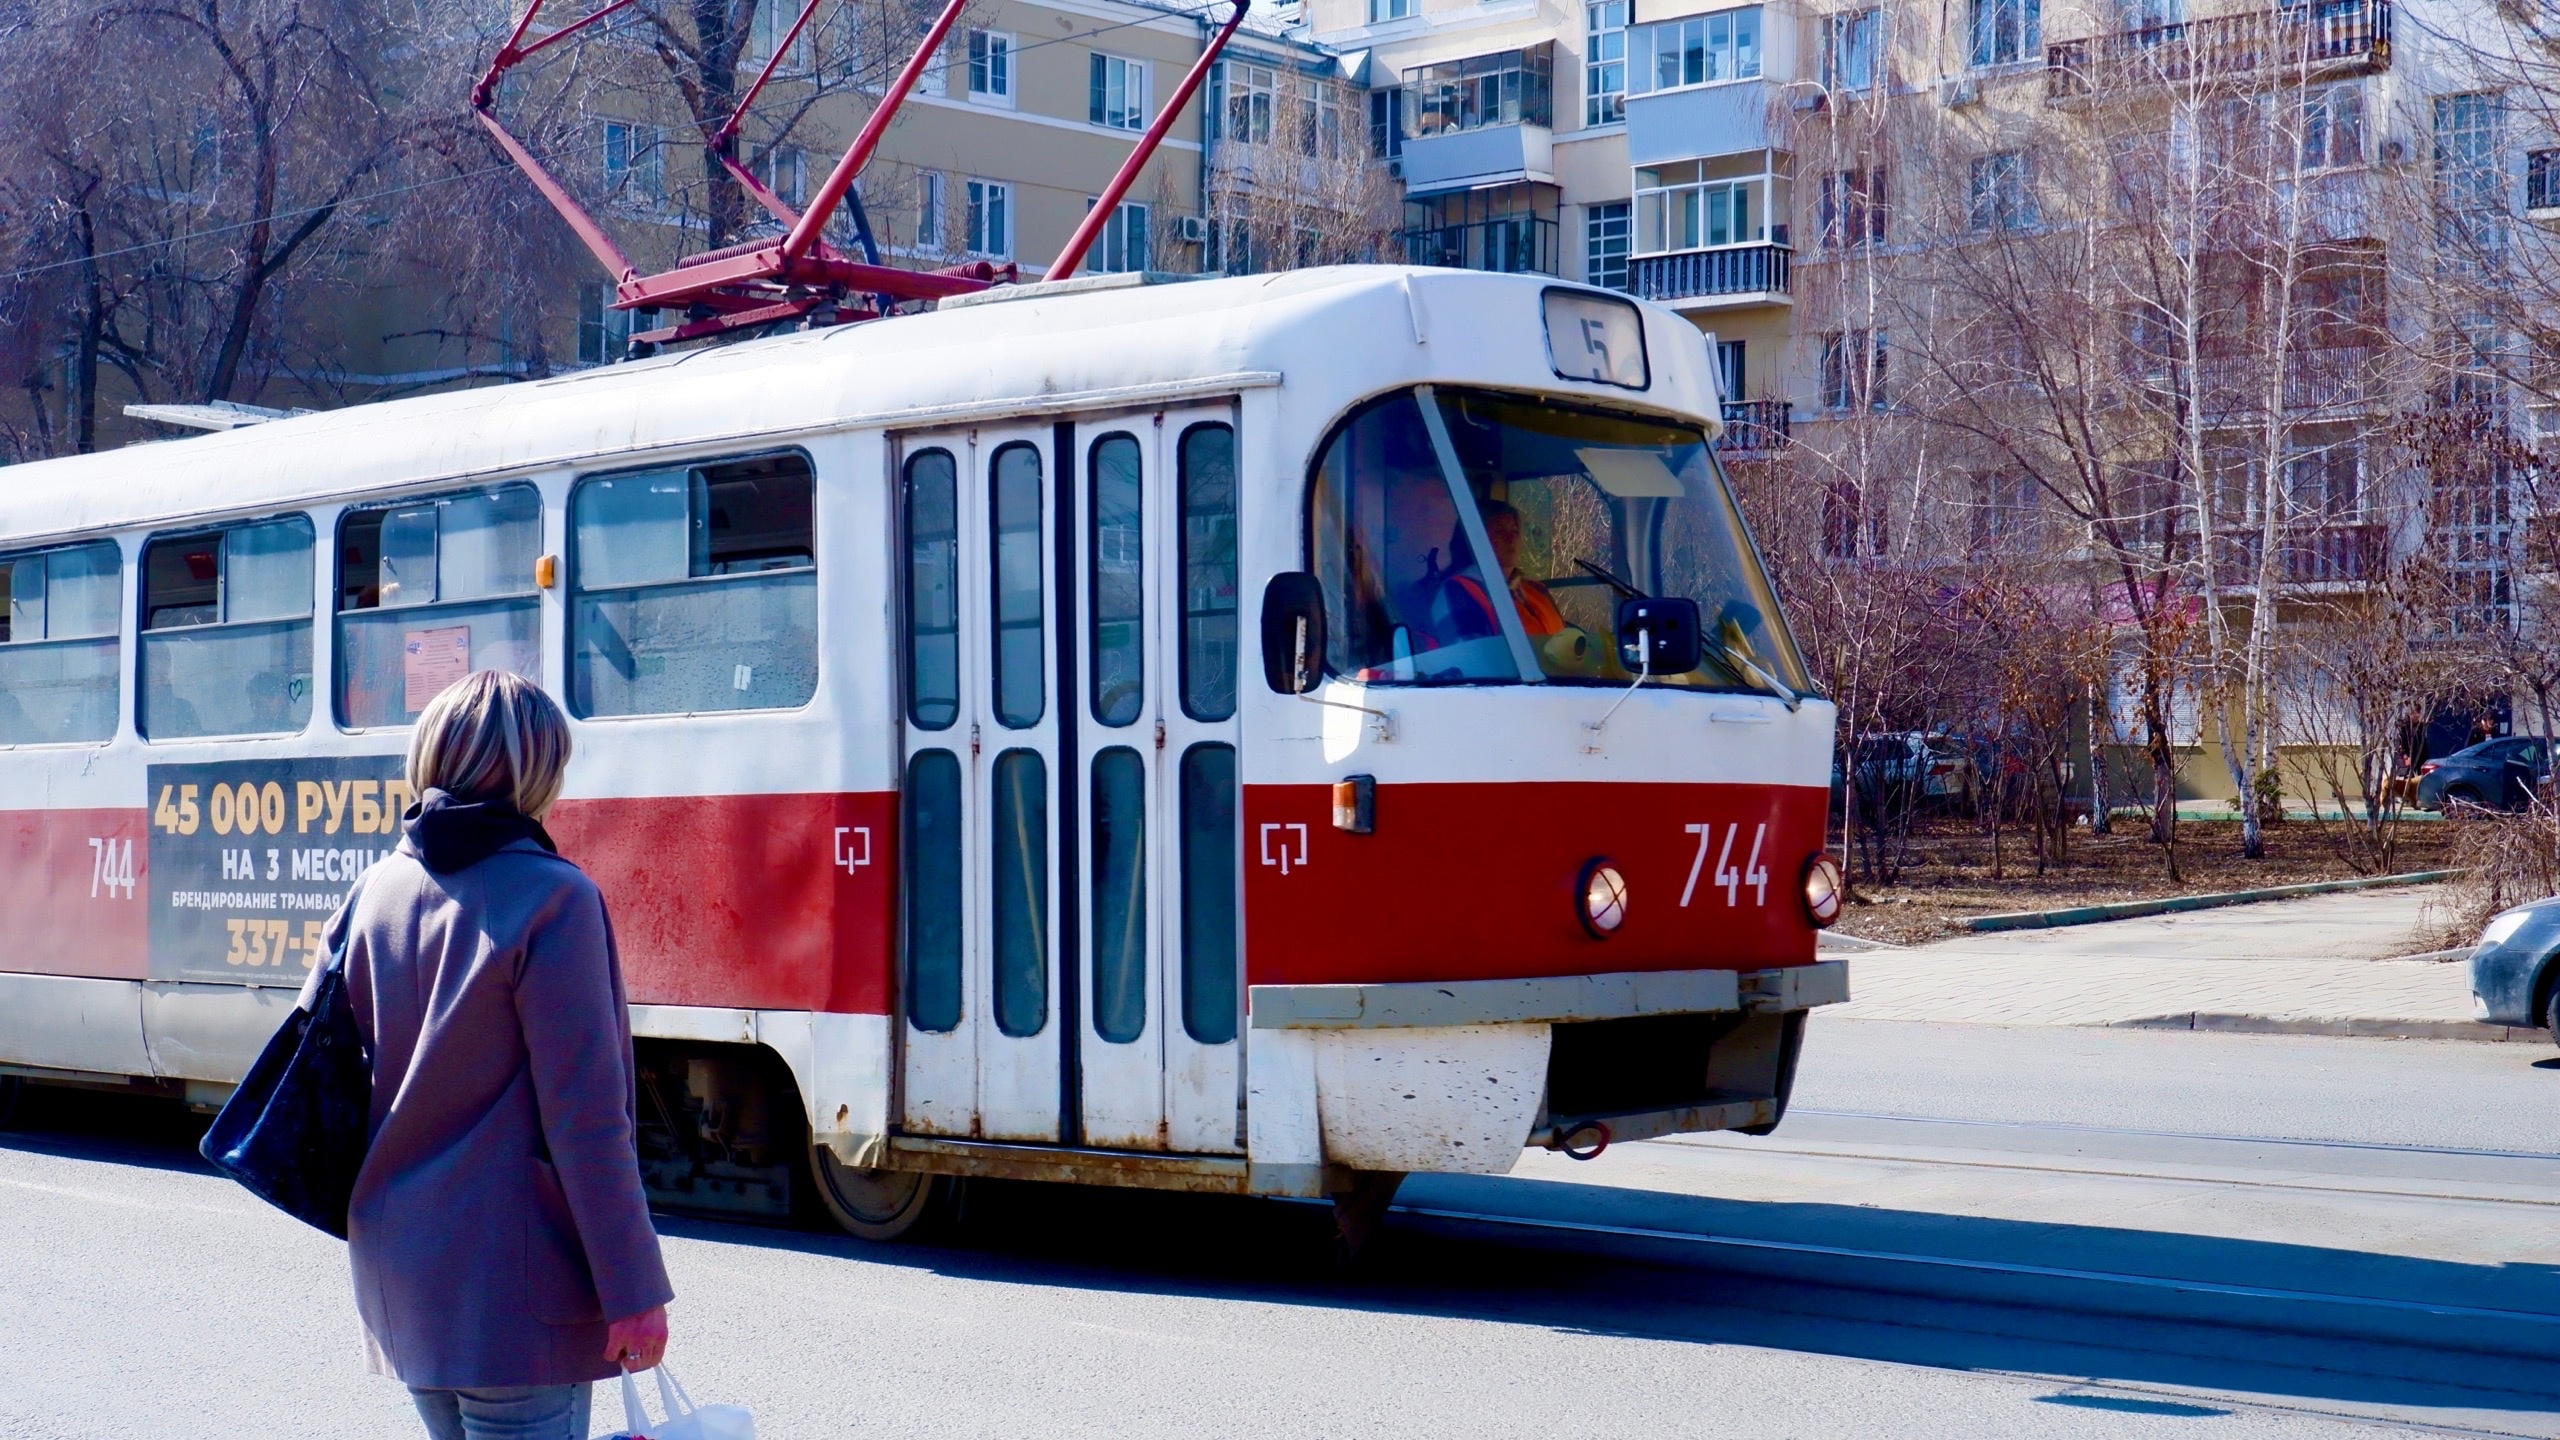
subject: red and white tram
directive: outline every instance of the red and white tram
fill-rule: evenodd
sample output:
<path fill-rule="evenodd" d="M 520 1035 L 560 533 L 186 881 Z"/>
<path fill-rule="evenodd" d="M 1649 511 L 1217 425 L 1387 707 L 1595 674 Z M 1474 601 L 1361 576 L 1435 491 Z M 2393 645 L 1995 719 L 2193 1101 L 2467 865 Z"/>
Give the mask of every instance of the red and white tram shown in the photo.
<path fill-rule="evenodd" d="M 1675 314 L 1539 278 L 1366 266 L 1181 283 L 1117 276 L 988 290 L 919 314 L 17 468 L 0 491 L 0 1081 L 132 1085 L 215 1103 L 285 1014 L 347 881 L 395 843 L 406 724 L 438 688 L 476 667 L 536 676 L 572 715 L 577 751 L 552 831 L 610 898 L 642 1056 L 644 1167 L 670 1202 L 778 1213 L 812 1200 L 857 1234 L 900 1234 L 959 1176 L 992 1175 L 1380 1201 L 1401 1171 L 1507 1171 L 1522 1150 L 1778 1122 L 1810 1006 L 1846 998 L 1845 967 L 1814 956 L 1839 894 L 1823 845 L 1832 711 L 1810 688 L 1711 449 L 1718 399 L 1703 337 Z"/>

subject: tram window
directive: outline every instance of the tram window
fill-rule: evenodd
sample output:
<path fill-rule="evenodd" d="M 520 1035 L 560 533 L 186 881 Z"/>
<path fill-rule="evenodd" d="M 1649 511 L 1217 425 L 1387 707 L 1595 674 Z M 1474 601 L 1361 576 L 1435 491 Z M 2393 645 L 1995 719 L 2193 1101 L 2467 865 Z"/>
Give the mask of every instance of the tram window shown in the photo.
<path fill-rule="evenodd" d="M 0 745 L 105 741 L 116 733 L 120 675 L 121 551 L 112 541 L 0 558 L 0 587 L 8 596 L 5 616 L 0 616 Z"/>
<path fill-rule="evenodd" d="M 957 478 L 955 462 L 948 450 L 930 449 L 911 456 L 906 462 L 904 515 L 907 533 L 906 659 L 909 720 L 921 730 L 943 730 L 956 722 L 959 708 L 958 533 Z"/>
<path fill-rule="evenodd" d="M 1137 1041 L 1145 1030 L 1147 1009 L 1145 838 L 1146 787 L 1144 763 L 1136 749 L 1115 745 L 1094 756 L 1091 781 L 1093 892 L 1093 1011 L 1095 1031 L 1104 1041 L 1123 1044 Z"/>
<path fill-rule="evenodd" d="M 412 721 L 435 694 L 467 673 L 498 669 L 537 679 L 540 671 L 540 602 L 534 574 L 541 547 L 541 499 L 533 486 L 521 484 L 351 511 L 340 522 L 335 680 L 340 721 L 351 727 L 402 725 Z"/>
<path fill-rule="evenodd" d="M 965 897 L 963 863 L 965 831 L 960 764 L 953 752 L 938 749 L 918 751 L 910 760 L 905 796 L 906 819 L 902 842 L 906 871 L 905 947 L 907 967 L 906 1005 L 909 1022 L 921 1031 L 946 1032 L 956 1029 L 963 1015 L 962 930 Z"/>
<path fill-rule="evenodd" d="M 1181 885 L 1181 989 L 1185 1032 L 1198 1044 L 1232 1043 L 1237 1033 L 1237 926 L 1236 752 L 1229 744 L 1206 743 L 1189 747 L 1180 763 Z"/>
<path fill-rule="evenodd" d="M 1185 430 L 1180 444 L 1181 570 L 1183 581 L 1180 666 L 1183 710 L 1191 719 L 1220 722 L 1233 717 L 1237 705 L 1238 623 L 1237 503 L 1233 428 L 1223 423 L 1203 423 Z"/>
<path fill-rule="evenodd" d="M 1044 757 L 1036 751 L 1015 748 L 998 755 L 993 774 L 992 938 L 994 1018 L 1001 1033 L 1019 1038 L 1039 1033 L 1047 1022 L 1049 914 L 1047 777 Z"/>
<path fill-rule="evenodd" d="M 1131 435 L 1109 434 L 1093 444 L 1090 460 L 1091 685 L 1093 714 L 1100 724 L 1117 727 L 1135 723 L 1144 708 L 1144 680 L 1142 479 L 1139 444 Z"/>
<path fill-rule="evenodd" d="M 575 584 L 570 623 L 569 688 L 575 713 L 587 717 L 789 708 L 806 703 L 815 692 L 818 666 L 813 474 L 805 455 L 789 452 L 741 460 L 584 479 L 572 494 L 571 515 Z"/>
<path fill-rule="evenodd" d="M 143 551 L 139 727 L 149 740 L 300 732 L 308 724 L 312 703 L 312 616 L 314 608 L 314 527 L 306 517 L 294 517 L 154 540 Z"/>
<path fill-rule="evenodd" d="M 994 457 L 992 478 L 993 590 L 994 711 L 999 722 L 1009 728 L 1027 728 L 1039 722 L 1046 708 L 1043 662 L 1044 599 L 1041 542 L 1041 459 L 1036 447 L 1019 442 L 1001 448 Z"/>
<path fill-rule="evenodd" d="M 1651 678 L 1671 687 L 1801 693 L 1811 688 L 1767 579 L 1702 433 L 1693 428 L 1544 399 L 1451 389 L 1434 395 L 1435 418 L 1412 391 L 1380 398 L 1354 412 L 1329 441 L 1313 477 L 1308 548 L 1326 594 L 1329 672 L 1366 683 L 1464 683 L 1520 679 L 1621 687 L 1634 677 L 1617 662 L 1613 631 L 1617 600 L 1640 595 L 1694 599 L 1707 621 L 1706 657 L 1693 671 Z M 1512 659 L 1514 642 L 1524 643 L 1536 669 L 1523 676 Z M 1442 473 L 1437 453 L 1444 441 L 1455 475 Z M 1490 549 L 1488 566 L 1473 557 L 1478 542 Z"/>

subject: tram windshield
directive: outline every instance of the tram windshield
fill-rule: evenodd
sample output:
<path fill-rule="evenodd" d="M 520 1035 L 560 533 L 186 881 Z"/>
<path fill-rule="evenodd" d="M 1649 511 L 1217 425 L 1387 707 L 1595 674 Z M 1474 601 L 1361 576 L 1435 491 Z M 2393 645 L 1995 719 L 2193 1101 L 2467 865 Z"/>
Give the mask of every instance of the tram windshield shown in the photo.
<path fill-rule="evenodd" d="M 1730 690 L 1810 689 L 1809 680 L 1703 434 L 1696 429 L 1520 395 L 1426 387 L 1374 399 L 1339 426 L 1317 466 L 1310 516 L 1310 553 L 1326 594 L 1330 674 L 1371 683 L 1626 683 L 1635 677 L 1619 664 L 1613 633 L 1617 603 L 1628 597 L 1682 597 L 1698 602 L 1706 657 L 1696 671 L 1653 678 L 1674 686 Z"/>

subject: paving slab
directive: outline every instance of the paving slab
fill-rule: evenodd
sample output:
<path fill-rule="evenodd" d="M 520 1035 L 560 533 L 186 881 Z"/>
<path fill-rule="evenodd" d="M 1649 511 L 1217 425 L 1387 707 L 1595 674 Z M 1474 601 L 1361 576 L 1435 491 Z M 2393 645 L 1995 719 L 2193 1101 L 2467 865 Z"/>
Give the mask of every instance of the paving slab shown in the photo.
<path fill-rule="evenodd" d="M 2501 1040 L 2540 1034 L 2474 1022 L 2465 964 L 2392 958 L 2423 948 L 2416 927 L 2442 886 L 2418 886 L 2340 894 L 2063 928 L 1974 935 L 1902 949 L 1856 947 L 1851 953 L 1852 1002 L 1827 1013 L 1841 1018 L 1986 1024 L 2140 1026 L 2292 1033 Z"/>

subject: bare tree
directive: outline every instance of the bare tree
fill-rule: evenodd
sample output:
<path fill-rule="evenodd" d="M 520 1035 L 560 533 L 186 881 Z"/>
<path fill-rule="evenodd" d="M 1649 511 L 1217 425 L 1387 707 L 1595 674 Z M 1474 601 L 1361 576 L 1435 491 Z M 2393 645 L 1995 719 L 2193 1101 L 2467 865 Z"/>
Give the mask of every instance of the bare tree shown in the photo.
<path fill-rule="evenodd" d="M 1222 63 L 1207 184 L 1215 268 L 1238 274 L 1312 265 L 1376 262 L 1393 259 L 1401 190 L 1368 146 L 1364 92 L 1333 75 L 1305 71 L 1290 64 L 1237 55 Z"/>

